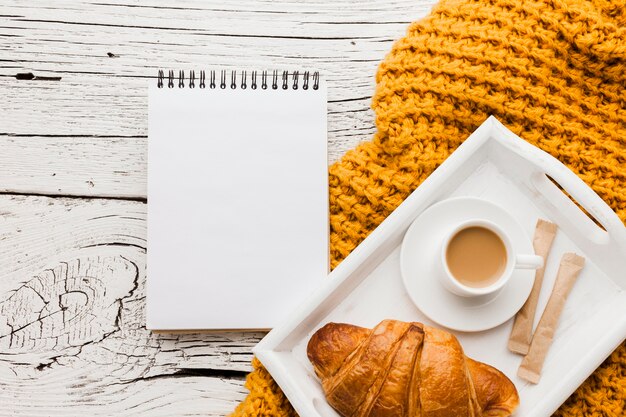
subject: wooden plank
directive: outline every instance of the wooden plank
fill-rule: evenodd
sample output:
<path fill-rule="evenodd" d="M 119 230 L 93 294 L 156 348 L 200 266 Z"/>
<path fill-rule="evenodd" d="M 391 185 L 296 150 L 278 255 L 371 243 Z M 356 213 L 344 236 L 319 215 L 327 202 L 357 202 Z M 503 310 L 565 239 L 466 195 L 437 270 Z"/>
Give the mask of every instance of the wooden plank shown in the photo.
<path fill-rule="evenodd" d="M 0 77 L 0 90 L 4 91 L 3 116 L 0 134 L 73 136 L 77 135 L 122 136 L 147 136 L 147 83 L 157 81 L 136 77 L 110 77 L 80 74 L 68 74 L 59 82 L 19 80 L 9 77 Z M 369 108 L 374 86 L 375 64 L 365 70 L 345 68 L 350 72 L 340 77 L 327 73 L 329 85 L 329 144 L 341 146 L 343 140 L 352 141 L 352 135 L 361 133 L 363 129 L 373 129 L 373 114 Z M 162 68 L 204 68 L 209 66 L 191 65 L 171 66 Z M 36 74 L 50 74 L 49 71 L 31 70 Z M 294 69 L 294 67 L 274 65 L 278 68 Z M 151 74 L 156 74 L 156 68 L 147 71 Z M 25 68 L 18 71 L 30 71 Z"/>
<path fill-rule="evenodd" d="M 72 136 L 0 134 L 0 193 L 9 193 L 72 196 L 94 196 L 118 198 L 141 199 L 147 198 L 147 137 L 141 135 L 131 136 L 76 135 Z M 366 116 L 347 111 L 329 114 L 328 118 L 335 127 L 329 134 L 328 159 L 329 165 L 338 159 L 356 143 L 370 139 L 374 132 L 374 127 L 357 127 L 366 123 L 358 120 Z M 345 108 L 358 106 L 353 102 L 336 104 Z M 369 108 L 362 113 L 370 113 Z"/>
<path fill-rule="evenodd" d="M 23 378 L 0 375 L 1 379 L 9 383 L 0 382 L 0 416 L 40 416 L 44 417 L 91 416 L 223 416 L 232 412 L 238 403 L 245 398 L 247 391 L 243 386 L 243 380 L 181 375 L 175 375 L 167 377 L 143 378 L 119 382 L 115 374 L 111 374 L 112 364 L 88 365 L 83 361 L 66 361 L 64 368 L 41 372 L 38 376 Z M 119 365 L 115 368 L 121 374 L 132 367 Z"/>
<path fill-rule="evenodd" d="M 0 134 L 0 193 L 89 196 L 140 199 L 146 199 L 147 139 L 142 129 L 141 134 L 128 136 L 76 135 L 71 136 L 61 135 Z M 328 159 L 330 165 L 357 143 L 371 138 L 374 129 L 371 125 L 371 110 L 363 104 L 370 99 L 330 103 Z M 26 119 L 41 120 L 36 126 L 43 132 L 46 124 L 54 129 L 65 130 L 62 124 L 71 119 L 67 117 L 55 118 L 48 110 L 33 107 L 21 123 L 27 124 Z M 127 119 L 130 129 L 137 126 L 132 119 Z M 95 124 L 100 122 L 95 118 L 90 120 Z M 104 103 L 103 107 L 112 107 Z"/>
<path fill-rule="evenodd" d="M 0 193 L 8 193 L 56 195 L 93 196 L 146 199 L 146 195 L 147 141 L 146 137 L 53 136 L 16 136 L 0 135 Z"/>
<path fill-rule="evenodd" d="M 176 410 L 192 413 L 224 414 L 245 394 L 242 384 L 245 373 L 250 370 L 251 348 L 264 333 L 152 334 L 145 329 L 145 231 L 146 205 L 140 202 L 104 199 L 56 198 L 0 195 L 0 277 L 0 403 L 13 412 L 23 412 L 32 415 L 78 414 L 88 407 L 99 405 L 89 412 L 97 415 L 110 413 L 109 402 L 114 399 L 122 411 L 131 409 L 148 413 L 158 407 L 160 413 L 179 414 Z"/>

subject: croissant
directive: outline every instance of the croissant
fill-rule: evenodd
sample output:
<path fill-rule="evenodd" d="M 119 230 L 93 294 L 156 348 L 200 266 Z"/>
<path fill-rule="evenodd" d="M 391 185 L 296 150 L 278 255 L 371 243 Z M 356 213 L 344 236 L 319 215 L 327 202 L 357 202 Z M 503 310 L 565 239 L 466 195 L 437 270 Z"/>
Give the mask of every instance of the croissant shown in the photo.
<path fill-rule="evenodd" d="M 348 324 L 330 323 L 318 330 L 310 339 L 307 348 L 307 355 L 321 381 L 328 403 L 343 417 L 432 417 L 493 416 L 503 417 L 511 415 L 519 403 L 518 393 L 513 383 L 500 371 L 490 366 L 466 357 L 456 337 L 448 332 L 414 322 L 410 323 L 393 320 L 384 320 L 371 330 Z"/>

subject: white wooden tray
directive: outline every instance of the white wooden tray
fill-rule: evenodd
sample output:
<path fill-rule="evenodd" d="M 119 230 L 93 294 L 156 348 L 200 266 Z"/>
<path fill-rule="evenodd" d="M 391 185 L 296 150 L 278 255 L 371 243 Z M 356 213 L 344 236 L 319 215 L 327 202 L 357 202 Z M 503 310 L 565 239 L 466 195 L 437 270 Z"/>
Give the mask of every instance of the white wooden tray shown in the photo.
<path fill-rule="evenodd" d="M 399 266 L 400 245 L 407 229 L 417 216 L 434 203 L 454 196 L 475 196 L 494 202 L 507 209 L 522 224 L 530 239 L 538 217 L 554 222 L 560 227 L 547 266 L 535 322 L 540 318 L 553 284 L 561 254 L 567 250 L 586 256 L 586 265 L 568 299 L 538 385 L 529 384 L 515 376 L 522 357 L 508 351 L 506 346 L 513 320 L 490 330 L 477 333 L 455 333 L 468 356 L 497 367 L 515 383 L 522 401 L 515 416 L 532 417 L 549 416 L 601 363 L 626 337 L 626 229 L 614 212 L 579 178 L 553 157 L 522 140 L 491 117 L 475 132 L 366 239 L 330 274 L 329 278 L 309 300 L 282 325 L 271 332 L 255 347 L 254 352 L 271 373 L 301 417 L 334 417 L 338 415 L 327 403 L 318 380 L 306 356 L 306 346 L 311 335 L 327 322 L 342 322 L 371 327 L 386 318 L 421 322 L 435 326 L 413 304 L 404 289 Z M 599 227 L 545 176 L 550 176 L 599 222 L 605 230 Z"/>

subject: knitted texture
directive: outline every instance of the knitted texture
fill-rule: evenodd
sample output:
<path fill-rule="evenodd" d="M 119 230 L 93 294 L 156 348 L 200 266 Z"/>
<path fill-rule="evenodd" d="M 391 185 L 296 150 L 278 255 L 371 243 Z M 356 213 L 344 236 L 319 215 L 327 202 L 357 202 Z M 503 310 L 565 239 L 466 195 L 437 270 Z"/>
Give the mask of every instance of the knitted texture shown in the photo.
<path fill-rule="evenodd" d="M 361 144 L 332 166 L 329 173 L 332 267 L 336 266 L 378 225 L 492 113 L 522 138 L 556 157 L 578 175 L 615 210 L 622 221 L 626 219 L 626 0 L 443 0 L 426 18 L 411 25 L 406 36 L 395 43 L 392 50 L 381 64 L 376 77 L 377 87 L 372 106 L 376 116 L 377 133 L 372 141 Z M 555 416 L 626 416 L 626 342 L 556 411 Z M 246 384 L 251 393 L 235 411 L 233 417 L 296 416 L 294 411 L 262 365 L 255 360 Z"/>

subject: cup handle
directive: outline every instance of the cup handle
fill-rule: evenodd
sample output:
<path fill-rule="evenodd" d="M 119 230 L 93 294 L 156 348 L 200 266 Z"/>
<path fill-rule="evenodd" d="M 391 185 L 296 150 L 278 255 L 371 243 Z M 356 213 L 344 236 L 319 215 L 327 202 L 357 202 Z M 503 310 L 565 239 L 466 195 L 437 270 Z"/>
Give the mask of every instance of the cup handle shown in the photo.
<path fill-rule="evenodd" d="M 515 269 L 536 269 L 540 268 L 544 265 L 544 261 L 542 257 L 537 255 L 522 255 L 516 255 Z"/>

